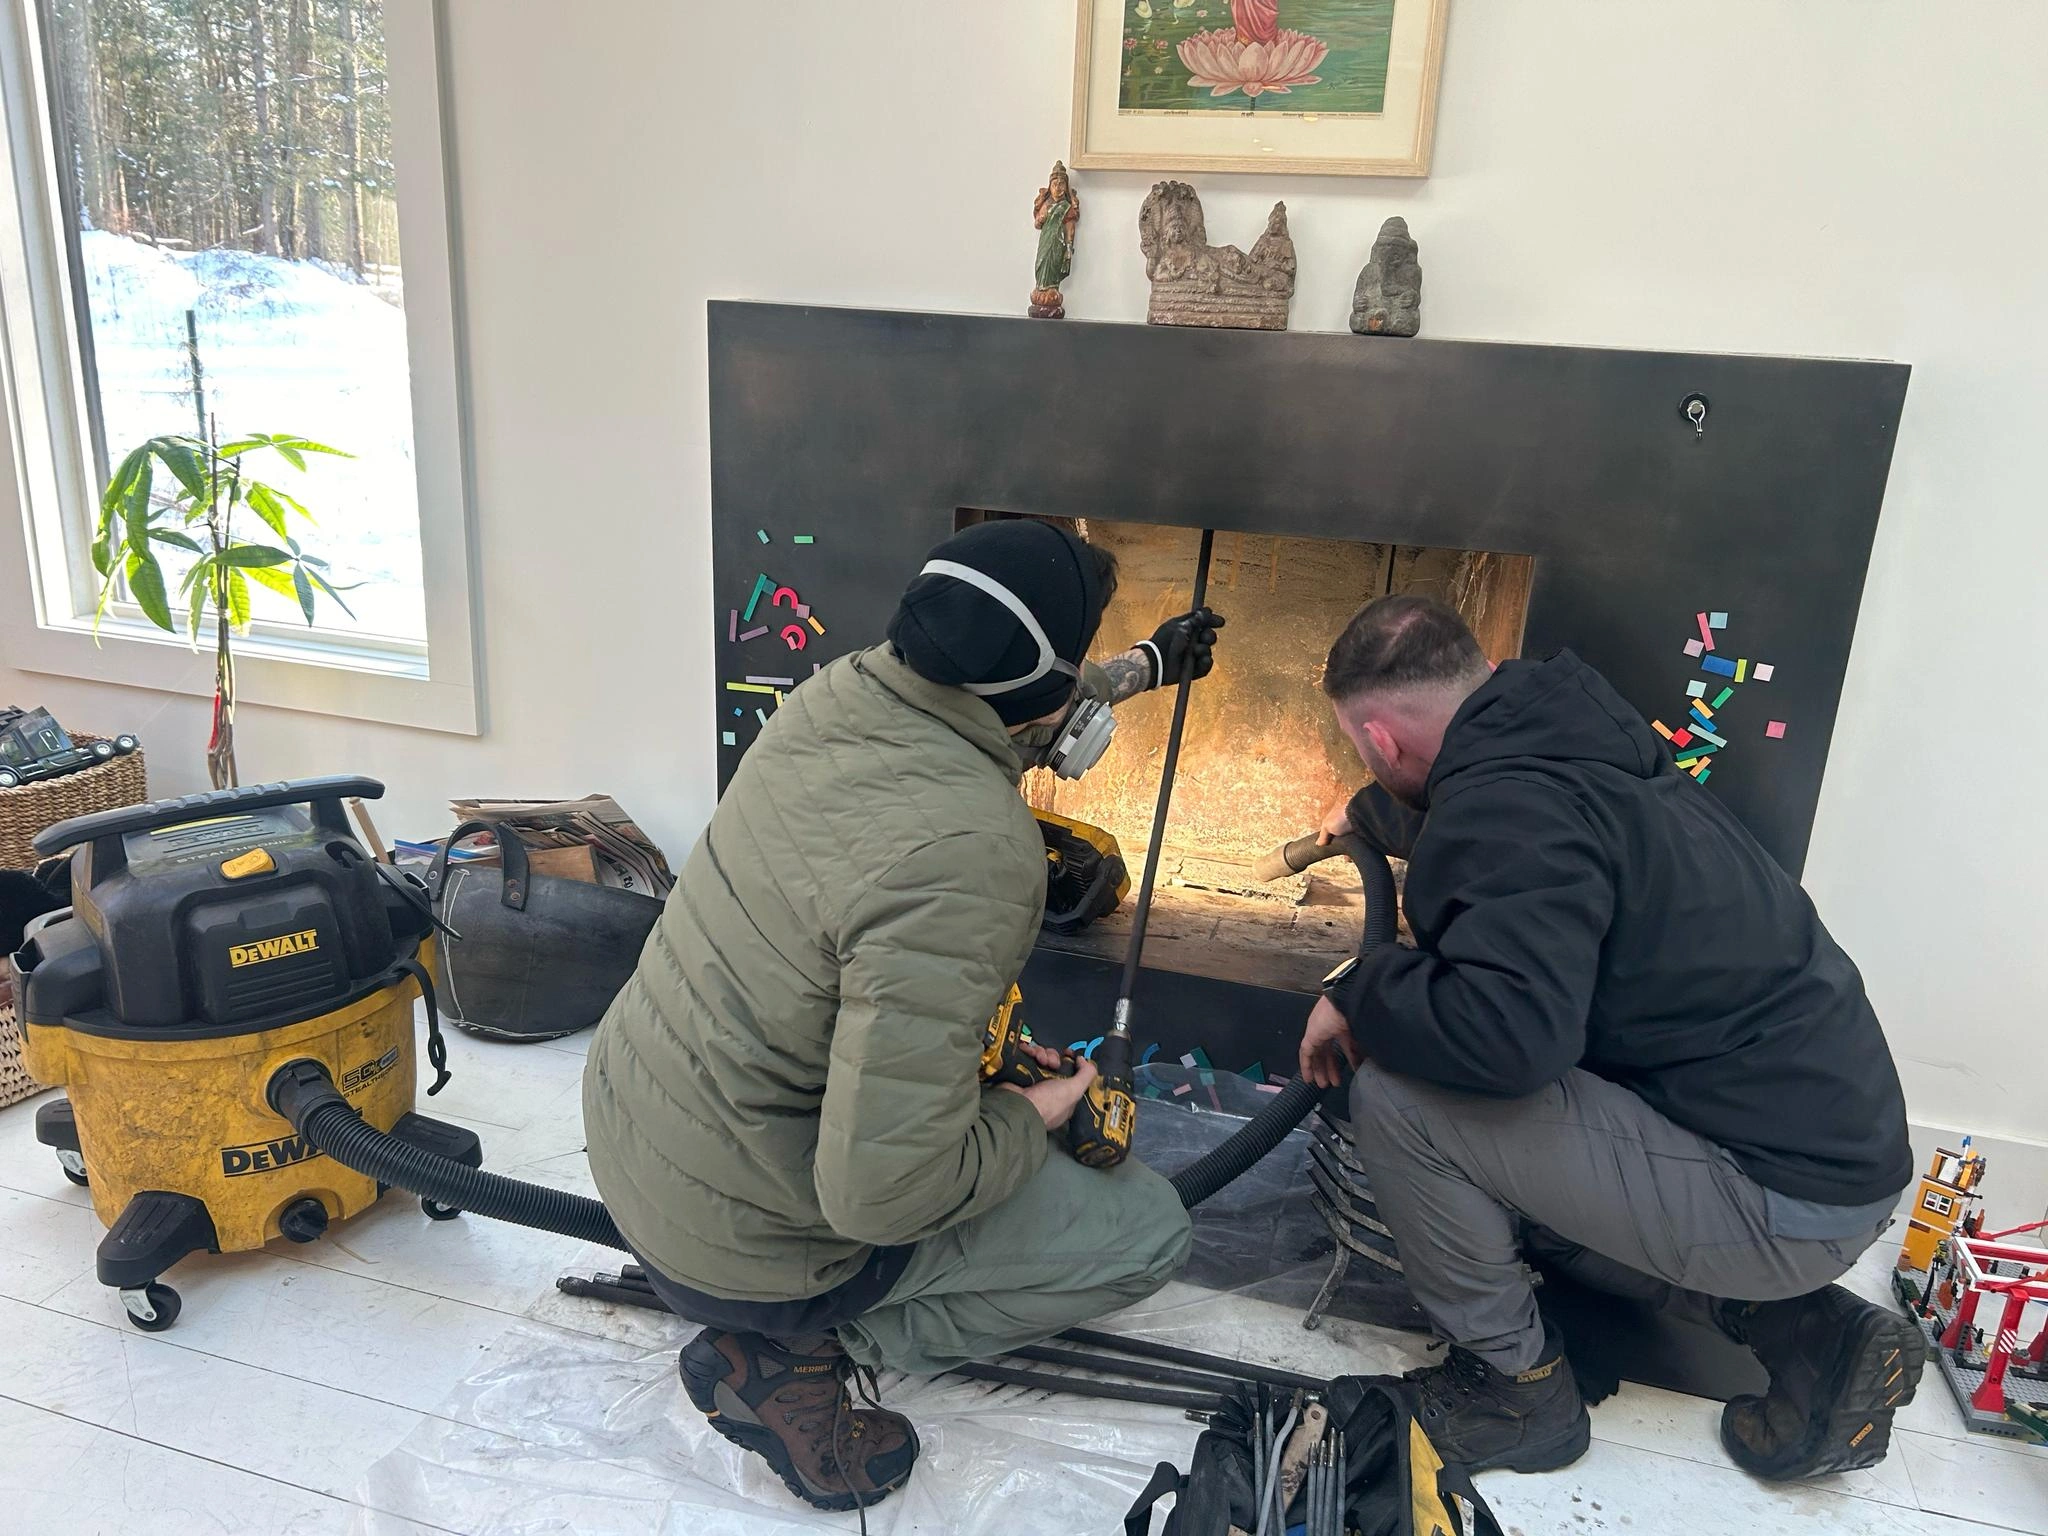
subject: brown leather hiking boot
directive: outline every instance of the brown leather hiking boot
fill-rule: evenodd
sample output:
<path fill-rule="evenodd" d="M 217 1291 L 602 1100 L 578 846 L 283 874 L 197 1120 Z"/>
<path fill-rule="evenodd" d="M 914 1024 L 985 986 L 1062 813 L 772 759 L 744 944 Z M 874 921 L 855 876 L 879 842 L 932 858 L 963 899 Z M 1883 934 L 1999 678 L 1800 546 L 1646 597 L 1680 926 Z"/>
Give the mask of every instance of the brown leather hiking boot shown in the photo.
<path fill-rule="evenodd" d="M 920 1451 L 917 1437 L 907 1418 L 872 1406 L 856 1407 L 848 1393 L 847 1380 L 857 1369 L 831 1333 L 775 1341 L 761 1335 L 706 1328 L 682 1350 L 678 1366 L 687 1394 L 723 1436 L 766 1459 L 792 1493 L 818 1509 L 830 1511 L 865 1510 L 905 1483 Z"/>
<path fill-rule="evenodd" d="M 1720 1427 L 1724 1447 L 1739 1467 L 1761 1478 L 1790 1479 L 1867 1467 L 1881 1461 L 1887 1451 L 1895 1408 L 1911 1401 L 1924 1363 L 1924 1344 L 1917 1325 L 1899 1312 L 1864 1301 L 1837 1284 L 1804 1296 L 1770 1303 L 1720 1303 L 1716 1314 L 1723 1331 L 1752 1350 L 1771 1375 L 1768 1394 L 1736 1397 L 1725 1406 Z"/>
<path fill-rule="evenodd" d="M 1590 1420 L 1571 1367 L 1553 1335 L 1546 1338 L 1543 1360 L 1531 1369 L 1512 1376 L 1498 1370 L 1479 1357 L 1453 1344 L 1441 1364 L 1405 1373 L 1416 1389 L 1415 1416 L 1442 1459 L 1474 1472 L 1500 1467 L 1521 1472 L 1547 1471 L 1570 1464 L 1584 1454 L 1590 1444 Z"/>

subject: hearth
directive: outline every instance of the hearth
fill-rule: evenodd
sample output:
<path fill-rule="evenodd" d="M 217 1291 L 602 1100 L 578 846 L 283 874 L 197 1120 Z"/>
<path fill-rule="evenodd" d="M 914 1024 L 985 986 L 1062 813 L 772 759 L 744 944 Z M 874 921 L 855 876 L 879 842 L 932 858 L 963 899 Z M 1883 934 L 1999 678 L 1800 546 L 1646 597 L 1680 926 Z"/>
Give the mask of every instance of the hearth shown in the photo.
<path fill-rule="evenodd" d="M 967 510 L 1070 519 L 1121 551 L 1126 582 L 1100 643 L 1121 648 L 1185 605 L 1198 529 L 1217 529 L 1212 601 L 1231 617 L 1215 677 L 1195 689 L 1187 757 L 1168 833 L 1169 877 L 1148 938 L 1135 1033 L 1168 1057 L 1202 1046 L 1218 1066 L 1288 1072 L 1315 978 L 1356 943 L 1355 885 L 1331 864 L 1277 894 L 1243 889 L 1240 864 L 1302 830 L 1361 773 L 1315 690 L 1320 661 L 1343 618 L 1375 592 L 1433 583 L 1467 611 L 1494 656 L 1575 649 L 1649 717 L 1684 722 L 1699 664 L 1683 647 L 1716 639 L 1715 663 L 1769 661 L 1769 679 L 1716 710 L 1730 742 L 1697 792 L 1718 795 L 1795 876 L 1805 854 L 1909 370 L 1903 364 L 1186 329 L 714 303 L 709 316 L 717 746 L 721 788 L 783 694 L 824 661 L 880 639 L 903 584 Z M 1129 701 L 1108 759 L 1079 784 L 1026 789 L 1117 832 L 1134 863 L 1142 856 L 1168 701 Z M 1042 941 L 1022 979 L 1036 1020 L 1085 1044 L 1108 1024 L 1121 952 L 1116 916 L 1088 935 Z M 1711 402 L 1701 430 L 1682 409 L 1695 395 Z"/>

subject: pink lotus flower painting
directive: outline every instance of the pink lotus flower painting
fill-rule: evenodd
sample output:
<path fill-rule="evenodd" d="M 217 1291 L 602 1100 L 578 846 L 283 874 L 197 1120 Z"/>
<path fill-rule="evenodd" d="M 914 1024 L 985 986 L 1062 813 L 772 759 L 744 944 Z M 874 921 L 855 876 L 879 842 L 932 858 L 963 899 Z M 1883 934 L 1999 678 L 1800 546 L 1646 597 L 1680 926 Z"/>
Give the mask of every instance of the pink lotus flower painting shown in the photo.
<path fill-rule="evenodd" d="M 1165 69 L 1124 67 L 1118 104 L 1121 113 L 1269 112 L 1331 116 L 1380 114 L 1383 107 L 1395 5 L 1419 0 L 1206 0 L 1200 9 L 1170 0 L 1115 0 L 1124 7 L 1125 59 L 1141 56 L 1163 62 Z M 1227 7 L 1228 25 L 1218 25 Z"/>

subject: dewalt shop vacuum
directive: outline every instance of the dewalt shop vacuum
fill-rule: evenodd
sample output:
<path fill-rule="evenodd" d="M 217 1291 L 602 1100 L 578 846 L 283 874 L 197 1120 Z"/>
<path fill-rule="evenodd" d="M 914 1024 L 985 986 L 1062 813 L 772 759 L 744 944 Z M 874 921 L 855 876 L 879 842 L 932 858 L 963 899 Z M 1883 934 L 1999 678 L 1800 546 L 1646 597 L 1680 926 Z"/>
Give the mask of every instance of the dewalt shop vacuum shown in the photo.
<path fill-rule="evenodd" d="M 472 1166 L 482 1159 L 474 1133 L 415 1114 L 414 997 L 432 998 L 432 910 L 411 878 L 374 862 L 350 834 L 343 801 L 383 794 L 373 779 L 333 778 L 216 792 L 60 822 L 34 840 L 45 856 L 72 848 L 72 908 L 37 920 L 13 961 L 27 1070 L 42 1084 L 67 1086 L 69 1098 L 40 1106 L 35 1128 L 74 1182 L 87 1185 L 107 1232 L 96 1255 L 99 1280 L 119 1289 L 132 1322 L 150 1332 L 171 1326 L 180 1300 L 157 1276 L 193 1251 L 250 1251 L 279 1236 L 305 1243 L 376 1201 L 386 1185 L 322 1153 L 266 1101 L 266 1085 L 286 1063 L 316 1063 L 356 1114 L 398 1143 Z M 430 1059 L 445 1078 L 437 1021 L 430 1022 Z M 426 1213 L 443 1219 L 457 1212 L 429 1201 Z"/>

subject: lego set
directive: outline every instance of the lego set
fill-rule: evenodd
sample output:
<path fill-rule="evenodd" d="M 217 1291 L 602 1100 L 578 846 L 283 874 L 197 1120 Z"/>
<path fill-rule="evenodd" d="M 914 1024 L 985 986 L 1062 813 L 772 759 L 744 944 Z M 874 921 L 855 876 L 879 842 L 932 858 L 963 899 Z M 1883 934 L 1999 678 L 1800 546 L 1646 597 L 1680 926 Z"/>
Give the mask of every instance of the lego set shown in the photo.
<path fill-rule="evenodd" d="M 2048 1248 L 2008 1240 L 2048 1229 L 2048 1220 L 1985 1234 L 1978 1190 L 1986 1167 L 1966 1137 L 1961 1150 L 1938 1149 L 1916 1193 L 1893 1283 L 1896 1294 L 1920 1327 L 1969 1429 L 2016 1438 L 2048 1440 Z M 1996 1324 L 1989 1332 L 1979 1316 L 1989 1321 L 1996 1307 Z"/>

